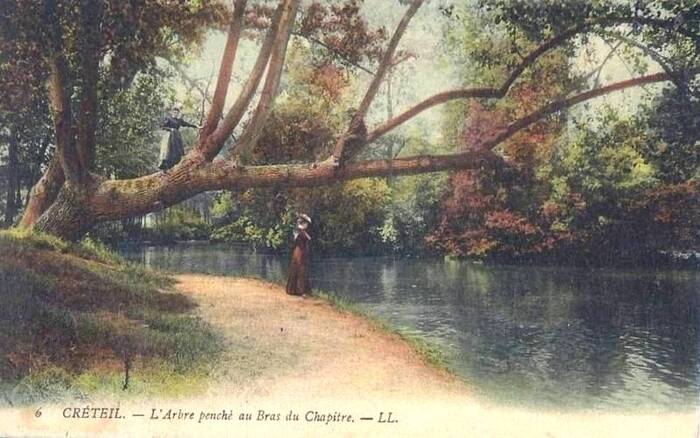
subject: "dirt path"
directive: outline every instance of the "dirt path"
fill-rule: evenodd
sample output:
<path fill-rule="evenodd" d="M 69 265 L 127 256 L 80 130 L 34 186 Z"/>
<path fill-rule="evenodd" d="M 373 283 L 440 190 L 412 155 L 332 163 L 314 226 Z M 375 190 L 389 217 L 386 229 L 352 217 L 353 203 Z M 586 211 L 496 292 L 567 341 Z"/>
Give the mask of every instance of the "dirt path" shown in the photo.
<path fill-rule="evenodd" d="M 401 436 L 548 437 L 696 437 L 698 421 L 696 413 L 627 415 L 583 413 L 572 414 L 531 412 L 527 410 L 491 405 L 473 396 L 463 383 L 451 375 L 428 365 L 405 343 L 396 336 L 381 331 L 360 317 L 338 312 L 322 300 L 287 296 L 279 286 L 258 280 L 192 275 L 178 276 L 180 290 L 199 301 L 201 316 L 223 330 L 230 346 L 226 359 L 228 364 L 209 393 L 208 398 L 246 400 L 247 405 L 260 407 L 268 404 L 285 413 L 290 407 L 305 412 L 309 410 L 349 412 L 376 418 L 379 412 L 391 411 L 400 419 L 399 423 L 378 425 L 374 422 L 350 426 L 332 423 L 324 428 L 308 423 L 284 429 L 286 434 L 296 432 L 306 436 L 316 436 L 331 432 L 351 436 Z"/>
<path fill-rule="evenodd" d="M 697 412 L 627 414 L 579 412 L 575 413 L 541 412 L 490 404 L 481 399 L 454 377 L 429 366 L 399 338 L 376 329 L 362 318 L 338 312 L 321 300 L 287 296 L 280 287 L 256 280 L 198 275 L 177 276 L 179 290 L 199 303 L 198 313 L 224 335 L 226 342 L 224 360 L 205 393 L 190 399 L 107 400 L 90 402 L 90 407 L 120 407 L 121 420 L 75 420 L 63 418 L 64 405 L 44 406 L 38 418 L 33 408 L 0 411 L 0 436 L 5 424 L 18 425 L 4 433 L 11 436 L 123 436 L 180 437 L 203 436 L 323 437 L 330 436 L 367 437 L 514 437 L 521 438 L 670 437 L 697 438 L 698 430 Z"/>
<path fill-rule="evenodd" d="M 369 396 L 421 397 L 452 396 L 466 392 L 464 385 L 451 375 L 428 366 L 410 347 L 396 336 L 379 331 L 369 322 L 350 314 L 338 312 L 327 303 L 319 299 L 289 296 L 278 286 L 258 280 L 187 275 L 178 277 L 180 290 L 199 301 L 202 317 L 225 332 L 229 347 L 225 360 L 228 364 L 219 380 L 223 383 L 213 389 L 213 395 L 236 392 L 250 396 L 278 396 L 282 394 L 303 392 L 308 397 L 352 397 L 359 393 Z"/>

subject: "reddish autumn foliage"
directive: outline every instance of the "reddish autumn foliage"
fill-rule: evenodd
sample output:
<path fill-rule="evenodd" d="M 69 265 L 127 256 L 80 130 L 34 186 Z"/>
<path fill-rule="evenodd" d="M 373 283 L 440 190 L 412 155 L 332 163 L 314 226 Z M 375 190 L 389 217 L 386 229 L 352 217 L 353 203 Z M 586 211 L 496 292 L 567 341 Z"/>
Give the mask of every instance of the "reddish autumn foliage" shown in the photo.
<path fill-rule="evenodd" d="M 364 61 L 377 61 L 383 53 L 387 33 L 385 28 L 371 29 L 361 14 L 362 0 L 346 0 L 335 4 L 327 5 L 317 1 L 310 2 L 301 12 L 298 26 L 294 33 L 299 36 L 306 38 L 313 46 L 318 48 L 322 54 L 319 58 L 320 65 L 328 61 L 329 56 L 342 65 L 360 64 Z M 274 12 L 274 6 L 256 4 L 249 7 L 246 13 L 246 28 L 250 37 L 267 30 Z"/>
<path fill-rule="evenodd" d="M 379 58 L 383 50 L 383 43 L 387 35 L 386 31 L 383 27 L 375 30 L 370 29 L 360 14 L 361 1 L 350 0 L 342 3 L 326 6 L 316 1 L 306 8 L 305 13 L 300 23 L 300 34 L 319 41 L 328 46 L 351 62 L 360 62 L 366 58 L 371 60 Z"/>
<path fill-rule="evenodd" d="M 538 259 L 556 257 L 558 262 L 583 260 L 610 263 L 632 262 L 639 259 L 654 260 L 659 250 L 695 248 L 700 242 L 700 194 L 697 181 L 691 179 L 680 183 L 655 179 L 645 179 L 639 174 L 636 188 L 632 189 L 624 171 L 618 170 L 629 165 L 624 160 L 634 152 L 626 151 L 621 142 L 635 138 L 635 128 L 627 122 L 619 122 L 610 129 L 611 135 L 601 131 L 598 136 L 586 137 L 583 155 L 566 170 L 561 181 L 564 185 L 555 189 L 553 181 L 536 177 L 537 166 L 550 166 L 553 160 L 546 149 L 557 133 L 555 125 L 541 124 L 523 132 L 504 147 L 505 160 L 500 163 L 487 163 L 479 169 L 454 173 L 449 180 L 452 191 L 443 202 L 441 221 L 427 239 L 428 244 L 441 251 L 458 256 L 498 259 Z M 462 141 L 465 148 L 473 148 L 503 125 L 501 113 L 472 104 L 463 130 Z M 571 144 L 562 147 L 574 148 L 582 146 Z M 639 161 L 641 167 L 650 165 Z M 635 172 L 629 167 L 627 174 Z"/>
<path fill-rule="evenodd" d="M 523 131 L 504 144 L 501 152 L 504 160 L 499 163 L 488 163 L 478 169 L 456 172 L 450 178 L 450 195 L 443 203 L 442 217 L 438 226 L 427 238 L 427 243 L 434 248 L 454 255 L 475 257 L 498 256 L 514 257 L 541 252 L 554 245 L 555 236 L 546 236 L 537 221 L 531 218 L 533 201 L 537 202 L 533 176 L 538 154 L 547 157 L 551 138 L 559 129 L 558 124 L 544 120 Z M 512 108 L 503 107 L 490 109 L 477 102 L 470 103 L 461 138 L 463 149 L 479 149 L 484 142 L 506 127 L 513 115 L 520 116 L 536 105 L 536 96 L 524 88 L 519 88 L 515 94 L 520 104 Z"/>
<path fill-rule="evenodd" d="M 651 239 L 661 245 L 667 242 L 675 242 L 678 247 L 691 247 L 700 243 L 700 191 L 697 182 L 691 180 L 682 183 L 672 184 L 664 184 L 649 190 L 638 199 L 632 202 L 629 208 L 630 212 L 629 217 L 643 228 L 638 230 L 647 239 Z"/>

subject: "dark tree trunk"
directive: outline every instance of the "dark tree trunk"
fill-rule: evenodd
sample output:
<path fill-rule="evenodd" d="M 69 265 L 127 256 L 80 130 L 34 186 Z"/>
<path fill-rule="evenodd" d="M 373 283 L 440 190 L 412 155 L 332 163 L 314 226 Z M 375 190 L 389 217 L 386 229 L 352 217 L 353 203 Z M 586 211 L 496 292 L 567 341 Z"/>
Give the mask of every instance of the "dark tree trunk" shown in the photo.
<path fill-rule="evenodd" d="M 6 195 L 6 203 L 4 215 L 4 223 L 5 227 L 10 227 L 14 222 L 14 218 L 18 209 L 18 200 L 17 193 L 19 188 L 18 155 L 18 142 L 16 136 L 12 133 L 9 144 L 8 155 L 8 179 Z"/>
<path fill-rule="evenodd" d="M 60 191 L 56 199 L 34 224 L 33 230 L 54 235 L 68 241 L 76 241 L 83 237 L 95 224 L 94 217 L 90 209 L 88 192 L 71 183 L 66 183 Z"/>
<path fill-rule="evenodd" d="M 20 223 L 21 227 L 29 228 L 34 225 L 39 218 L 49 207 L 56 198 L 65 180 L 63 172 L 58 158 L 54 156 L 50 162 L 47 169 L 37 183 L 32 187 L 26 207 Z"/>

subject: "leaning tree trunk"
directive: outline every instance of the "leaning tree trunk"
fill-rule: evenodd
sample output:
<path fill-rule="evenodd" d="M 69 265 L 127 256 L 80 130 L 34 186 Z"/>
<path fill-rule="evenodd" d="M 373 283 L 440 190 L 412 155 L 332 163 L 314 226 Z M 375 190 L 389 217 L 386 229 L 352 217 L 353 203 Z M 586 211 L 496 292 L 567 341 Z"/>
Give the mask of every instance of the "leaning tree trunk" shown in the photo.
<path fill-rule="evenodd" d="M 199 193 L 211 190 L 243 190 L 255 187 L 312 187 L 355 178 L 393 176 L 480 167 L 484 161 L 501 160 L 491 149 L 522 129 L 541 119 L 571 106 L 617 90 L 671 80 L 673 75 L 667 71 L 618 82 L 554 101 L 510 123 L 495 135 L 481 141 L 479 150 L 435 156 L 417 156 L 356 162 L 352 159 L 361 148 L 429 108 L 457 99 L 503 99 L 519 76 L 543 55 L 575 36 L 591 31 L 594 27 L 636 23 L 666 29 L 671 22 L 663 20 L 643 21 L 638 16 L 586 21 L 540 43 L 514 67 L 500 86 L 448 90 L 429 97 L 373 129 L 366 135 L 357 135 L 359 126 L 364 128 L 364 118 L 387 73 L 391 68 L 400 39 L 423 0 L 413 0 L 395 30 L 355 115 L 347 128 L 337 139 L 332 157 L 318 163 L 241 166 L 238 161 L 253 149 L 267 120 L 278 90 L 287 48 L 300 0 L 283 0 L 279 3 L 253 69 L 237 99 L 224 116 L 223 111 L 233 61 L 244 22 L 246 0 L 236 0 L 216 89 L 204 129 L 197 143 L 183 161 L 166 174 L 160 173 L 127 180 L 100 180 L 90 174 L 97 112 L 96 86 L 99 75 L 98 40 L 94 37 L 99 28 L 99 15 L 85 4 L 79 10 L 83 18 L 79 36 L 86 37 L 79 56 L 81 76 L 69 70 L 73 65 L 66 57 L 60 17 L 55 2 L 47 2 L 46 23 L 50 41 L 48 90 L 57 152 L 44 175 L 34 188 L 20 225 L 72 240 L 78 239 L 98 223 L 142 215 L 168 207 Z M 265 81 L 250 122 L 231 150 L 227 159 L 214 160 L 245 114 L 264 75 Z M 71 79 L 83 84 L 79 105 L 73 101 L 74 89 Z M 73 108 L 79 108 L 80 119 L 74 117 Z"/>
<path fill-rule="evenodd" d="M 60 190 L 64 183 L 64 175 L 58 158 L 54 157 L 50 162 L 47 169 L 37 183 L 32 187 L 28 202 L 19 225 L 24 228 L 31 228 L 39 219 L 42 214 L 49 208 L 56 198 Z"/>
<path fill-rule="evenodd" d="M 90 190 L 78 186 L 67 182 L 61 189 L 55 200 L 39 218 L 33 226 L 33 230 L 54 235 L 68 241 L 74 241 L 79 239 L 85 235 L 95 224 L 94 216 L 90 207 Z"/>

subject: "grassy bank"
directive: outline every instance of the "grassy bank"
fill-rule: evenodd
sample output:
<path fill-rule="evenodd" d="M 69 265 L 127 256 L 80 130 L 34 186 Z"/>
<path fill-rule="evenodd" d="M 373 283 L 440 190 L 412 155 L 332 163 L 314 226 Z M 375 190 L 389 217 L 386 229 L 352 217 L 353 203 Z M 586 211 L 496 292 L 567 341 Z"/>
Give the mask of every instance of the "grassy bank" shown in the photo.
<path fill-rule="evenodd" d="M 0 398 L 0 404 L 20 405 L 42 400 L 107 396 L 116 397 L 127 395 L 176 395 L 196 392 L 212 369 L 223 343 L 206 323 L 193 315 L 194 303 L 182 294 L 171 292 L 174 282 L 172 278 L 127 262 L 90 240 L 71 245 L 53 237 L 14 231 L 2 231 L 0 235 Z"/>
<path fill-rule="evenodd" d="M 425 362 L 443 371 L 452 372 L 447 363 L 445 355 L 441 349 L 436 345 L 425 339 L 406 330 L 394 326 L 357 304 L 352 302 L 345 298 L 326 291 L 314 290 L 314 296 L 326 301 L 335 309 L 340 312 L 349 313 L 358 316 L 368 321 L 377 329 L 387 333 L 395 335 L 405 342 L 425 360 Z"/>

